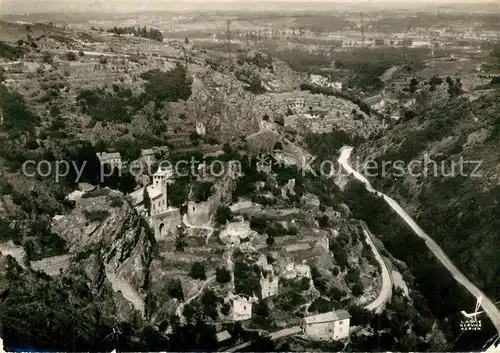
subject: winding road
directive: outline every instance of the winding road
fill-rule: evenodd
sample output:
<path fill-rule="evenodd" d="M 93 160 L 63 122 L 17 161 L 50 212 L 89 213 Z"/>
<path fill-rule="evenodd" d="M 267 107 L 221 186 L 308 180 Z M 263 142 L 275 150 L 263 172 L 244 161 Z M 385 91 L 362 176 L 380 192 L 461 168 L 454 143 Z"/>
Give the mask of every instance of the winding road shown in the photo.
<path fill-rule="evenodd" d="M 380 264 L 382 275 L 382 287 L 380 292 L 376 299 L 366 306 L 365 305 L 365 310 L 372 311 L 377 314 L 381 312 L 387 302 L 391 298 L 392 292 L 392 286 L 393 286 L 391 277 L 387 267 L 373 240 L 369 231 L 365 225 L 363 225 L 363 231 L 365 235 L 367 244 L 369 245 L 375 257 L 376 261 Z"/>
<path fill-rule="evenodd" d="M 404 210 L 395 200 L 384 194 L 374 189 L 368 180 L 350 165 L 349 160 L 353 147 L 345 146 L 340 150 L 341 154 L 338 160 L 339 164 L 349 173 L 357 179 L 365 184 L 367 190 L 372 193 L 382 196 L 387 203 L 411 228 L 416 234 L 424 240 L 428 248 L 433 254 L 458 282 L 470 292 L 476 298 L 482 296 L 482 301 L 481 305 L 486 314 L 490 319 L 500 335 L 500 311 L 485 294 L 466 278 L 447 256 L 444 252 L 431 237 L 424 232 L 418 225 Z"/>

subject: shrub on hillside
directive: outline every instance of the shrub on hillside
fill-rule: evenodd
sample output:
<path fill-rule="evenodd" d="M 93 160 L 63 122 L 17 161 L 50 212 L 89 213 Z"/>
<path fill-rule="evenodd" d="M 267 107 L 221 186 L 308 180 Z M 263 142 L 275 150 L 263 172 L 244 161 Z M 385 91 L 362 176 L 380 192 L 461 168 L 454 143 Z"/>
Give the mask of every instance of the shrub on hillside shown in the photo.
<path fill-rule="evenodd" d="M 190 276 L 194 279 L 205 280 L 206 278 L 205 269 L 204 265 L 198 262 L 194 262 L 192 266 L 190 272 Z"/>
<path fill-rule="evenodd" d="M 10 132 L 19 132 L 24 133 L 32 131 L 40 121 L 40 118 L 29 110 L 22 95 L 10 93 L 3 85 L 0 85 L 0 107 L 3 113 L 3 122 L 1 126 L 2 130 Z"/>
<path fill-rule="evenodd" d="M 222 283 L 226 283 L 230 281 L 231 279 L 231 275 L 230 271 L 224 268 L 219 267 L 219 268 L 216 269 L 216 278 L 217 282 Z"/>
<path fill-rule="evenodd" d="M 85 209 L 84 214 L 86 218 L 89 222 L 101 222 L 108 218 L 110 216 L 110 212 L 106 210 L 100 210 L 90 211 L 86 210 Z"/>
<path fill-rule="evenodd" d="M 168 293 L 170 297 L 175 298 L 179 300 L 184 300 L 184 295 L 181 282 L 180 279 L 174 279 L 168 281 Z"/>
<path fill-rule="evenodd" d="M 66 59 L 69 61 L 76 61 L 78 57 L 74 52 L 67 52 L 66 55 Z"/>
<path fill-rule="evenodd" d="M 223 225 L 224 225 L 229 221 L 233 220 L 233 215 L 231 210 L 229 207 L 225 206 L 220 206 L 217 210 L 215 216 L 215 220 L 218 224 Z"/>
<path fill-rule="evenodd" d="M 161 101 L 176 102 L 180 100 L 186 100 L 191 96 L 192 92 L 191 86 L 192 82 L 187 76 L 186 68 L 178 66 L 170 71 L 164 72 L 157 70 L 152 70 L 141 74 L 141 78 L 147 81 L 145 88 L 145 95 L 147 99 L 154 101 L 161 102 Z"/>
<path fill-rule="evenodd" d="M 197 182 L 192 186 L 191 195 L 192 202 L 193 201 L 197 203 L 207 201 L 211 195 L 212 191 L 213 183 L 207 182 Z"/>

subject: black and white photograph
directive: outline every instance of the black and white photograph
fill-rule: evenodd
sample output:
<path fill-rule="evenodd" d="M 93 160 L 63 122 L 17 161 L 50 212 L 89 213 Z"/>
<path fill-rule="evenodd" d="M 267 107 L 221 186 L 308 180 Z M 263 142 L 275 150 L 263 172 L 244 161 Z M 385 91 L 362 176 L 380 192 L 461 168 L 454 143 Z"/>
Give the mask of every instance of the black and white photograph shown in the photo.
<path fill-rule="evenodd" d="M 169 0 L 0 0 L 0 353 L 15 352 L 493 352 L 500 352 L 500 0 Z"/>

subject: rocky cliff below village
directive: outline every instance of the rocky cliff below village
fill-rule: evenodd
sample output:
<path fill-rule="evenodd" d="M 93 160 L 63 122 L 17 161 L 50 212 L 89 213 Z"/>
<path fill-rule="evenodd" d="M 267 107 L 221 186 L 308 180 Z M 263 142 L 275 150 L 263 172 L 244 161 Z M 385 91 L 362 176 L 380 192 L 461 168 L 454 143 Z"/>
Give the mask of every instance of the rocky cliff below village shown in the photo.
<path fill-rule="evenodd" d="M 66 241 L 70 254 L 76 255 L 80 263 L 85 263 L 86 260 L 91 259 L 95 268 L 95 261 L 102 264 L 102 269 L 131 285 L 134 290 L 141 291 L 147 284 L 148 267 L 151 260 L 154 244 L 154 238 L 145 222 L 125 199 L 122 193 L 106 189 L 99 189 L 80 199 L 75 209 L 68 215 L 59 217 L 53 222 L 52 231 L 60 236 Z M 93 282 L 98 285 L 95 281 L 105 273 L 97 273 L 98 277 L 90 276 Z M 88 271 L 94 271 L 94 267 Z"/>
<path fill-rule="evenodd" d="M 148 270 L 155 244 L 149 229 L 121 193 L 107 189 L 99 189 L 81 199 L 73 210 L 65 216 L 55 216 L 51 230 L 66 241 L 68 254 L 32 262 L 28 267 L 8 256 L 0 256 L 0 289 L 2 296 L 0 303 L 3 325 L 3 337 L 7 347 L 35 347 L 49 349 L 81 350 L 101 350 L 105 347 L 115 347 L 118 336 L 131 335 L 137 330 L 142 330 L 145 313 L 144 302 L 148 279 Z M 129 332 L 122 331 L 121 322 L 126 322 Z"/>

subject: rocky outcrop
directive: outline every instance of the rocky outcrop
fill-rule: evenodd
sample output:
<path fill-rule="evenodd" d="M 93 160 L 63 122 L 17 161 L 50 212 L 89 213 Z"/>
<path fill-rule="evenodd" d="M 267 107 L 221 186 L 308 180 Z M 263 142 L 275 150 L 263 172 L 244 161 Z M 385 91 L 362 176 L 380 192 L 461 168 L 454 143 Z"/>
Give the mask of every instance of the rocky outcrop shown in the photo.
<path fill-rule="evenodd" d="M 54 221 L 52 227 L 52 231 L 58 234 L 67 242 L 70 254 L 75 255 L 75 259 L 82 268 L 93 287 L 98 287 L 102 282 L 106 274 L 110 274 L 115 282 L 122 281 L 119 286 L 115 283 L 114 287 L 129 288 L 135 292 L 128 296 L 137 299 L 137 293 L 144 298 L 144 289 L 147 284 L 148 272 L 155 242 L 153 234 L 145 222 L 125 199 L 123 194 L 107 189 L 101 189 L 88 194 L 89 197 L 83 197 L 71 213 Z M 128 293 L 123 293 L 126 299 Z"/>

